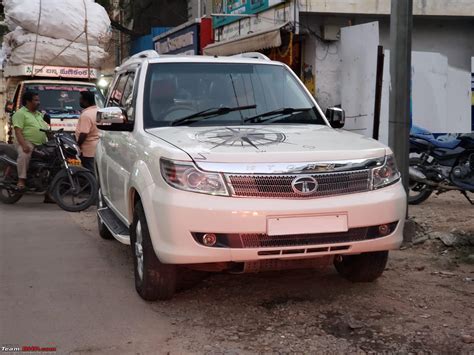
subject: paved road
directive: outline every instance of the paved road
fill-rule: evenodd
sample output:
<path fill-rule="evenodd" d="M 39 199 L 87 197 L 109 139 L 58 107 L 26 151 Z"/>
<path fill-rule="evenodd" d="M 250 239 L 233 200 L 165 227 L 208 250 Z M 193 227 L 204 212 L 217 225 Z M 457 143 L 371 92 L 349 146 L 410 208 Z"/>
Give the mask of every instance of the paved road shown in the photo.
<path fill-rule="evenodd" d="M 170 324 L 163 316 L 153 311 L 150 304 L 143 301 L 136 294 L 133 285 L 133 277 L 128 247 L 113 241 L 109 243 L 93 237 L 73 222 L 73 216 L 54 205 L 43 205 L 41 196 L 30 196 L 12 206 L 0 205 L 0 346 L 7 344 L 19 345 L 56 346 L 59 353 L 148 353 L 163 350 L 171 331 Z"/>
<path fill-rule="evenodd" d="M 194 287 L 177 294 L 172 301 L 149 303 L 141 300 L 134 290 L 132 264 L 129 248 L 115 241 L 105 241 L 98 238 L 93 211 L 77 214 L 64 213 L 57 206 L 43 205 L 41 196 L 31 196 L 13 206 L 0 206 L 0 346 L 8 344 L 23 346 L 56 346 L 59 354 L 245 354 L 289 352 L 316 353 L 401 352 L 474 353 L 474 335 L 472 309 L 474 266 L 463 262 L 465 254 L 474 252 L 473 248 L 447 250 L 438 240 L 429 240 L 424 244 L 392 253 L 387 270 L 377 282 L 370 284 L 352 284 L 339 277 L 333 268 L 320 271 L 307 270 L 243 275 L 213 275 Z M 445 215 L 451 208 L 450 220 L 442 223 L 441 228 L 471 220 L 472 210 L 466 208 L 466 202 L 456 194 L 456 199 L 440 200 L 438 205 L 435 198 L 423 206 L 423 211 L 431 211 L 435 217 L 425 218 L 418 210 L 417 220 L 438 229 L 440 205 Z"/>

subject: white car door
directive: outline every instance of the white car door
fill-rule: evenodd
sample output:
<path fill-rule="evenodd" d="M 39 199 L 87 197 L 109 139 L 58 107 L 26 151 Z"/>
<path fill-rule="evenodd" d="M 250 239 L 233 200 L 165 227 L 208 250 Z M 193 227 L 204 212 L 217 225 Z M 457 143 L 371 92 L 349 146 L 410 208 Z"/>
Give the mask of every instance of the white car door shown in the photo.
<path fill-rule="evenodd" d="M 109 161 L 108 172 L 108 179 L 110 199 L 117 212 L 125 219 L 128 214 L 128 184 L 130 177 L 131 170 L 136 159 L 135 142 L 133 132 L 113 132 L 113 134 L 107 143 L 109 151 L 108 156 Z M 120 94 L 120 100 L 114 101 L 115 105 L 123 109 L 127 114 L 128 120 L 133 121 L 134 119 L 133 98 L 135 78 L 135 70 L 129 70 L 123 74 L 123 80 L 126 82 Z"/>
<path fill-rule="evenodd" d="M 116 165 L 115 159 L 118 153 L 120 137 L 123 132 L 104 131 L 101 139 L 101 143 L 103 151 L 103 157 L 99 169 L 101 173 L 101 190 L 111 208 L 116 212 L 120 212 L 120 201 L 118 200 L 119 192 L 121 191 L 117 175 L 120 171 Z M 116 107 L 121 105 L 123 94 L 128 77 L 125 73 L 121 73 L 112 86 L 107 102 L 106 107 Z"/>

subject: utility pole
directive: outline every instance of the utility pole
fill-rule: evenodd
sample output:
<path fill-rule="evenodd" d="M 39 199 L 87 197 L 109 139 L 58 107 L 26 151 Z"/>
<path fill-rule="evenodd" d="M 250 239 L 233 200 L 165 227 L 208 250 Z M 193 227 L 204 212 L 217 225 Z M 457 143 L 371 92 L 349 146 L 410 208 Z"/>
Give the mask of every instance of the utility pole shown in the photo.
<path fill-rule="evenodd" d="M 411 67 L 412 22 L 413 0 L 391 0 L 390 35 L 391 48 L 390 55 L 390 68 L 391 84 L 389 106 L 389 145 L 395 154 L 402 177 L 405 189 L 408 193 L 409 174 L 408 176 L 409 162 L 409 144 L 410 120 Z"/>

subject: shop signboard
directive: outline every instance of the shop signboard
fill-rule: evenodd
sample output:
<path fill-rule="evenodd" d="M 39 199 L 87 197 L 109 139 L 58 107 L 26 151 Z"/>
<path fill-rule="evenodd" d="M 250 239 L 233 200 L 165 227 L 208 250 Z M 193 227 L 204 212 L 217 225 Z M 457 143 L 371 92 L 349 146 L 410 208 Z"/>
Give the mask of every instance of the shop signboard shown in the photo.
<path fill-rule="evenodd" d="M 277 6 L 270 9 L 259 14 L 259 17 L 241 18 L 237 21 L 221 27 L 214 29 L 214 36 L 216 41 L 222 41 L 229 40 L 250 34 L 271 29 L 284 24 L 290 21 L 293 21 L 293 8 L 289 5 L 282 6 Z"/>
<path fill-rule="evenodd" d="M 89 69 L 81 67 L 48 66 L 41 66 L 37 65 L 33 67 L 32 65 L 19 65 L 17 66 L 7 66 L 4 73 L 5 77 L 18 76 L 29 76 L 57 78 L 80 79 L 96 79 L 98 76 L 98 70 L 94 68 Z"/>
<path fill-rule="evenodd" d="M 155 50 L 160 54 L 173 54 L 194 55 L 199 54 L 199 40 L 198 35 L 199 29 L 199 25 L 196 23 L 190 26 L 171 33 L 167 36 L 165 36 L 155 41 L 154 46 Z"/>
<path fill-rule="evenodd" d="M 236 15 L 247 14 L 256 14 L 265 11 L 274 6 L 285 2 L 285 0 L 213 0 L 213 13 L 218 14 L 232 14 Z M 213 24 L 214 28 L 220 27 L 239 20 L 243 17 L 235 16 L 221 16 L 223 17 L 215 16 Z"/>

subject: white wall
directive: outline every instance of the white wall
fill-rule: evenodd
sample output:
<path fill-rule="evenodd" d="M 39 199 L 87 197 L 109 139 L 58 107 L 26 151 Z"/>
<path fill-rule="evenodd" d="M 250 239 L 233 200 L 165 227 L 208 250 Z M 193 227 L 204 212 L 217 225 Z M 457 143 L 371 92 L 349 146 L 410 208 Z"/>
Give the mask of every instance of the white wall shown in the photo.
<path fill-rule="evenodd" d="M 299 0 L 300 11 L 323 13 L 367 14 L 390 14 L 390 0 Z M 474 16 L 474 1 L 470 0 L 413 0 L 413 13 L 416 15 L 441 16 Z"/>
<path fill-rule="evenodd" d="M 377 22 L 368 23 L 368 24 L 346 27 L 341 30 L 341 50 L 342 64 L 341 83 L 344 83 L 341 88 L 341 97 L 342 107 L 346 112 L 346 124 L 345 129 L 369 136 L 372 136 L 374 117 L 375 87 L 377 62 L 377 48 L 379 44 L 379 31 Z"/>
<path fill-rule="evenodd" d="M 316 88 L 316 97 L 319 103 L 324 109 L 341 104 L 341 95 L 340 84 L 342 72 L 342 59 L 340 53 L 340 41 L 327 43 L 317 39 L 314 41 L 315 45 L 314 69 Z"/>
<path fill-rule="evenodd" d="M 449 66 L 447 57 L 438 53 L 422 52 L 412 52 L 412 112 L 413 124 L 435 133 L 469 133 L 471 129 L 471 90 L 470 73 Z M 384 75 L 381 110 L 380 139 L 383 143 L 388 143 L 389 125 L 390 66 L 390 51 L 385 50 L 385 58 Z"/>
<path fill-rule="evenodd" d="M 436 52 L 446 56 L 447 57 L 449 66 L 470 72 L 470 65 L 471 57 L 474 56 L 474 19 L 452 18 L 414 18 L 412 46 L 413 51 Z M 381 17 L 379 18 L 358 18 L 355 23 L 370 22 L 374 20 L 379 21 L 380 35 L 380 40 L 385 49 L 390 49 L 390 26 L 388 17 Z M 470 1 L 474 4 L 474 0 Z"/>

